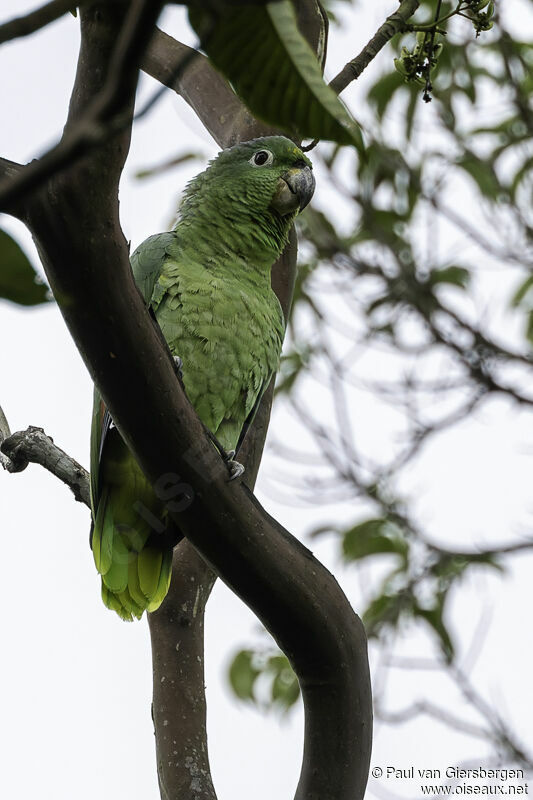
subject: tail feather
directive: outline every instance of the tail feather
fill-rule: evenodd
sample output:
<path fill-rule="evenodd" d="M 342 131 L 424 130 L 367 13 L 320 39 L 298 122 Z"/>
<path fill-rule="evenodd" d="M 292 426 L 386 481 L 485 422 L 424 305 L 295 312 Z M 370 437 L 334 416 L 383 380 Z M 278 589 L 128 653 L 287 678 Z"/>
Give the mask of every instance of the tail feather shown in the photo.
<path fill-rule="evenodd" d="M 138 559 L 136 558 L 131 561 L 129 566 L 128 577 L 128 591 L 133 601 L 141 608 L 145 608 L 148 599 L 141 589 L 139 581 L 138 568 Z"/>
<path fill-rule="evenodd" d="M 132 597 L 128 587 L 123 592 L 118 595 L 118 597 L 124 609 L 129 613 L 139 619 L 141 618 L 143 613 L 145 609 L 145 605 L 146 601 L 140 605 L 135 602 Z"/>
<path fill-rule="evenodd" d="M 151 598 L 157 590 L 161 569 L 163 555 L 162 550 L 151 545 L 145 546 L 138 556 L 138 572 L 140 588 L 146 598 Z"/>
<path fill-rule="evenodd" d="M 92 546 L 95 564 L 102 578 L 102 598 L 105 605 L 116 612 L 124 620 L 131 621 L 133 617 L 140 618 L 145 610 L 154 611 L 160 606 L 169 588 L 171 573 L 173 547 L 162 536 L 160 542 L 140 518 L 138 524 L 133 526 L 120 521 L 125 518 L 120 496 L 114 496 L 112 488 L 103 490 L 98 506 L 92 538 Z"/>
<path fill-rule="evenodd" d="M 133 555 L 127 548 L 121 533 L 114 527 L 112 562 L 110 567 L 102 576 L 105 585 L 112 591 L 119 594 L 125 590 L 128 585 L 128 577 L 129 563 Z"/>
<path fill-rule="evenodd" d="M 111 610 L 115 611 L 124 621 L 132 621 L 132 615 L 123 605 L 118 595 L 108 589 L 102 579 L 101 594 L 104 605 Z"/>
<path fill-rule="evenodd" d="M 98 506 L 91 542 L 95 564 L 97 569 L 101 574 L 105 574 L 110 568 L 112 563 L 113 541 L 113 522 L 112 505 L 109 501 L 109 492 L 106 487 L 102 493 Z"/>
<path fill-rule="evenodd" d="M 158 609 L 168 592 L 171 580 L 173 553 L 173 549 L 168 547 L 167 547 L 163 553 L 158 585 L 147 607 L 148 612 L 152 612 Z"/>

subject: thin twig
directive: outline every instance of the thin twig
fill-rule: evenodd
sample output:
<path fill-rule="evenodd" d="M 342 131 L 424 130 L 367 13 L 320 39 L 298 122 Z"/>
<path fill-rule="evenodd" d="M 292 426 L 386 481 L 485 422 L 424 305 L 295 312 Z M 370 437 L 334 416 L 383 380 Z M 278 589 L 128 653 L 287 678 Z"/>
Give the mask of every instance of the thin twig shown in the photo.
<path fill-rule="evenodd" d="M 39 464 L 58 478 L 71 489 L 76 500 L 90 507 L 89 474 L 81 465 L 61 449 L 55 445 L 52 439 L 44 433 L 43 429 L 31 426 L 27 430 L 4 436 L 5 428 L 9 432 L 9 427 L 0 408 L 0 451 L 7 458 L 3 465 L 11 473 L 23 471 L 31 463 Z"/>
<path fill-rule="evenodd" d="M 533 769 L 533 757 L 514 736 L 496 710 L 490 706 L 474 687 L 465 673 L 452 663 L 450 670 L 457 686 L 465 698 L 491 726 L 491 738 L 502 748 L 506 750 L 513 760 L 523 764 L 528 769 Z"/>
<path fill-rule="evenodd" d="M 397 34 L 406 30 L 408 20 L 416 11 L 420 4 L 419 0 L 403 0 L 397 10 L 387 18 L 361 52 L 342 69 L 328 85 L 339 95 L 352 81 L 357 79 L 382 48 Z"/>
<path fill-rule="evenodd" d="M 0 26 L 0 44 L 22 37 L 29 35 L 41 29 L 88 0 L 56 0 L 52 0 L 49 3 L 23 16 L 12 19 Z"/>
<path fill-rule="evenodd" d="M 425 700 L 420 700 L 415 702 L 410 706 L 398 711 L 387 711 L 378 706 L 375 707 L 376 716 L 379 720 L 391 724 L 402 724 L 408 722 L 421 715 L 428 716 L 455 730 L 477 738 L 486 739 L 493 738 L 489 729 L 473 724 L 460 718 L 443 708 Z"/>
<path fill-rule="evenodd" d="M 3 469 L 8 469 L 9 463 L 8 457 L 3 454 L 1 450 L 2 445 L 5 440 L 6 439 L 11 436 L 10 428 L 2 408 L 0 405 L 0 464 L 5 468 Z"/>

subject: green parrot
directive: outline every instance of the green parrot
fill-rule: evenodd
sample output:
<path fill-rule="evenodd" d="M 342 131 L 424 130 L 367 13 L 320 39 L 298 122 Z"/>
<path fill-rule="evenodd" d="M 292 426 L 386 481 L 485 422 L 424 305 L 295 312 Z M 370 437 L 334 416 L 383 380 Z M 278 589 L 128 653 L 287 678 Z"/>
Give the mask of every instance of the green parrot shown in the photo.
<path fill-rule="evenodd" d="M 132 253 L 131 264 L 135 281 L 180 368 L 184 389 L 199 417 L 230 457 L 237 451 L 264 392 L 279 365 L 286 320 L 271 285 L 271 267 L 285 247 L 293 219 L 310 201 L 315 185 L 311 162 L 295 144 L 281 135 L 255 139 L 224 150 L 186 188 L 174 230 L 150 236 Z M 91 437 L 91 492 L 92 518 L 91 545 L 96 567 L 101 576 L 103 603 L 126 621 L 158 608 L 169 590 L 173 547 L 182 536 L 173 529 L 160 492 L 155 492 L 116 428 L 95 387 Z"/>

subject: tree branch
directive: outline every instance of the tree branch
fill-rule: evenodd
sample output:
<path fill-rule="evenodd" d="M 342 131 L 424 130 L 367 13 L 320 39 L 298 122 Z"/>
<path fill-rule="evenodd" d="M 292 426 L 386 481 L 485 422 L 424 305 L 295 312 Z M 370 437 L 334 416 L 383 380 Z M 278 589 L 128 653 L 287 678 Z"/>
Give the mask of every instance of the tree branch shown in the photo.
<path fill-rule="evenodd" d="M 44 433 L 43 429 L 31 426 L 27 430 L 2 437 L 0 432 L 0 451 L 7 458 L 3 465 L 8 472 L 21 472 L 31 463 L 39 464 L 53 474 L 71 489 L 76 500 L 85 503 L 90 509 L 89 473 L 77 462 L 61 449 L 54 444 L 52 439 Z M 3 416 L 0 409 L 0 429 Z"/>
<path fill-rule="evenodd" d="M 159 784 L 162 799 L 188 797 L 194 788 L 201 800 L 212 800 L 216 797 L 210 774 L 207 746 L 204 676 L 204 612 L 216 575 L 186 539 L 176 548 L 170 590 L 160 610 L 148 616 L 152 642 L 153 678 L 153 707 Z M 219 145 L 224 147 L 274 131 L 252 117 L 221 74 L 214 69 L 204 56 L 157 29 L 143 61 L 143 70 L 179 94 L 191 107 Z M 264 444 L 273 396 L 273 381 L 265 395 L 239 455 L 246 468 L 248 486 L 254 486 Z M 273 267 L 272 282 L 287 319 L 291 303 L 296 273 L 296 237 L 293 230 L 289 247 Z M 316 18 L 308 11 L 308 29 Z M 187 58 L 188 62 L 182 71 L 175 68 Z"/>
<path fill-rule="evenodd" d="M 353 81 L 357 79 L 382 48 L 398 33 L 406 30 L 407 21 L 416 11 L 420 4 L 419 0 L 403 0 L 397 10 L 387 18 L 361 52 L 342 69 L 329 84 L 338 95 Z"/>
<path fill-rule="evenodd" d="M 204 619 L 205 607 L 217 575 L 188 541 L 184 540 L 175 550 L 171 585 L 167 597 L 159 610 L 148 617 L 152 641 L 153 681 L 153 716 L 155 728 L 158 775 L 162 799 L 189 797 L 194 774 L 200 800 L 215 800 L 216 796 L 210 775 L 207 744 L 204 680 Z M 239 460 L 246 466 L 246 484 L 253 488 L 260 463 L 270 416 L 274 385 L 274 380 L 264 396 L 251 428 L 239 453 Z M 273 285 L 286 316 L 291 302 L 296 268 L 296 237 L 293 230 L 289 245 L 273 269 Z M 179 648 L 176 640 L 178 634 Z"/>
<path fill-rule="evenodd" d="M 113 138 L 98 138 L 98 129 L 89 146 L 34 183 L 17 190 L 27 205 L 25 218 L 39 246 L 49 280 L 70 331 L 121 432 L 151 482 L 170 481 L 183 503 L 169 503 L 172 518 L 210 565 L 255 612 L 287 654 L 299 678 L 306 711 L 304 761 L 296 797 L 347 800 L 363 797 L 370 757 L 371 719 L 370 688 L 364 629 L 332 576 L 303 546 L 264 512 L 246 485 L 227 482 L 227 472 L 177 382 L 173 362 L 133 283 L 126 244 L 118 218 L 118 183 L 128 148 L 138 61 L 151 31 L 159 3 L 136 2 L 130 15 L 122 4 L 97 3 L 81 11 L 82 45 L 64 140 L 75 135 L 79 122 L 121 120 Z M 160 784 L 163 799 L 198 791 L 205 800 L 214 798 L 205 746 L 205 699 L 202 692 L 203 665 L 192 664 L 191 654 L 202 658 L 201 615 L 214 575 L 185 541 L 177 550 L 171 592 L 158 613 L 149 616 L 154 654 L 154 679 L 165 677 L 154 705 Z M 191 725 L 180 739 L 176 781 L 163 761 L 169 744 L 157 699 L 174 714 L 179 707 L 191 710 Z M 246 444 L 250 483 L 257 468 L 270 407 L 266 402 Z M 273 276 L 273 283 L 285 291 L 284 304 L 288 309 L 294 276 L 294 245 Z M 200 700 L 180 695 L 177 675 L 200 690 Z M 199 746 L 203 753 L 195 761 L 184 782 L 188 753 Z M 183 730 L 180 717 L 172 720 L 175 731 Z M 189 587 L 179 584 L 188 575 Z M 182 566 L 189 555 L 195 562 Z M 182 643 L 177 654 L 176 637 Z"/>
<path fill-rule="evenodd" d="M 226 469 L 181 390 L 169 352 L 145 308 L 132 279 L 127 246 L 119 226 L 117 188 L 127 144 L 127 131 L 50 180 L 44 190 L 32 198 L 27 219 L 43 256 L 48 277 L 71 333 L 121 432 L 151 482 L 170 481 L 186 507 L 179 513 L 175 502 L 170 506 L 173 520 L 230 587 L 254 610 L 289 658 L 300 680 L 306 711 L 306 736 L 303 767 L 296 798 L 318 797 L 351 800 L 364 796 L 370 754 L 371 722 L 370 689 L 365 635 L 361 624 L 333 577 L 307 550 L 263 510 L 244 483 L 228 483 Z M 109 52 L 122 24 L 119 12 L 103 3 L 96 18 L 92 7 L 81 14 L 84 40 L 71 108 L 71 124 L 102 85 L 102 47 Z M 123 108 L 132 110 L 133 91 L 123 97 Z M 98 69 L 94 69 L 95 45 L 98 41 Z M 83 237 L 78 226 L 82 217 Z"/>
<path fill-rule="evenodd" d="M 6 439 L 11 436 L 10 428 L 2 408 L 0 407 L 0 465 L 4 467 L 4 469 L 8 469 L 10 463 L 8 457 L 3 454 L 2 449 L 2 445 L 5 440 Z"/>
<path fill-rule="evenodd" d="M 15 176 L 19 170 L 23 169 L 23 166 L 17 163 L 4 158 L 0 158 L 0 178 L 11 178 Z"/>
<path fill-rule="evenodd" d="M 32 226 L 42 251 L 54 257 L 46 261 L 47 273 L 69 327 L 121 433 L 152 483 L 170 480 L 186 509 L 170 511 L 174 521 L 228 585 L 250 606 L 287 654 L 300 681 L 306 712 L 306 740 L 302 773 L 296 797 L 300 800 L 311 797 L 352 800 L 363 796 L 370 754 L 371 720 L 370 689 L 365 636 L 362 626 L 333 577 L 316 558 L 263 510 L 245 484 L 227 481 L 227 471 L 187 401 L 176 377 L 170 353 L 165 350 L 133 282 L 125 245 L 119 249 L 105 237 L 94 235 L 102 223 L 98 208 L 88 209 L 84 221 L 85 234 L 93 244 L 89 253 L 79 235 L 77 213 L 73 220 L 70 204 L 81 202 L 75 187 L 90 195 L 96 188 L 71 179 L 68 200 L 56 195 L 56 215 L 44 206 Z M 102 183 L 100 172 L 92 177 Z"/>
<path fill-rule="evenodd" d="M 157 28 L 142 62 L 142 69 L 158 81 L 172 89 L 190 105 L 206 128 L 221 147 L 228 147 L 239 141 L 244 141 L 262 135 L 280 132 L 255 120 L 224 78 L 201 53 L 179 42 Z M 179 70 L 179 65 L 189 58 L 187 65 L 183 70 Z"/>
<path fill-rule="evenodd" d="M 206 704 L 204 674 L 204 612 L 216 575 L 187 540 L 183 540 L 174 550 L 172 579 L 169 592 L 159 611 L 148 615 L 152 647 L 153 683 L 152 715 L 155 727 L 157 771 L 162 800 L 171 800 L 190 797 L 196 800 L 217 800 L 211 777 L 208 754 L 206 728 Z"/>
<path fill-rule="evenodd" d="M 426 715 L 455 730 L 470 736 L 486 740 L 491 739 L 491 733 L 487 728 L 471 723 L 451 713 L 445 709 L 430 702 L 425 700 L 417 700 L 410 706 L 398 711 L 388 711 L 378 705 L 376 708 L 376 717 L 382 721 L 391 724 L 403 724 L 421 715 Z"/>
<path fill-rule="evenodd" d="M 83 0 L 53 0 L 40 8 L 21 17 L 14 18 L 0 25 L 0 44 L 11 40 L 29 35 L 46 26 L 83 3 Z"/>
<path fill-rule="evenodd" d="M 181 43 L 157 28 L 143 60 L 142 69 L 164 85 L 172 89 L 191 106 L 202 123 L 221 147 L 228 147 L 240 141 L 283 132 L 254 118 L 232 89 L 227 81 L 200 52 Z M 300 29 L 323 64 L 325 56 L 327 33 L 327 16 L 319 3 L 312 0 L 294 0 Z M 186 58 L 190 58 L 185 69 L 180 70 L 179 65 Z"/>
<path fill-rule="evenodd" d="M 124 24 L 121 28 L 105 80 L 98 93 L 92 96 L 87 108 L 80 114 L 80 104 L 75 102 L 76 113 L 70 115 L 61 141 L 43 156 L 18 170 L 11 178 L 0 183 L 0 210 L 10 211 L 20 198 L 37 189 L 47 180 L 94 148 L 106 142 L 128 124 L 130 113 L 124 101 L 125 96 L 131 98 L 137 84 L 137 62 L 147 45 L 164 2 L 151 3 L 134 0 L 129 8 Z M 120 14 L 124 14 L 124 5 L 116 4 Z"/>

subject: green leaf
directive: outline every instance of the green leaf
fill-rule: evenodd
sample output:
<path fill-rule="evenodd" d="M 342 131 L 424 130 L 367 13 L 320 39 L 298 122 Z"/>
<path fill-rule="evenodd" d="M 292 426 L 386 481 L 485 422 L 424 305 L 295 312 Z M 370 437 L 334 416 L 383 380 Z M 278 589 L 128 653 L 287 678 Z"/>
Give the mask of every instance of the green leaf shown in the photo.
<path fill-rule="evenodd" d="M 401 70 L 385 74 L 372 86 L 367 94 L 367 99 L 374 108 L 379 119 L 382 118 L 389 104 L 397 90 L 404 87 L 405 83 L 403 77 Z"/>
<path fill-rule="evenodd" d="M 0 298 L 22 305 L 34 305 L 49 302 L 50 298 L 48 287 L 42 282 L 25 254 L 17 243 L 4 231 L 0 230 Z"/>
<path fill-rule="evenodd" d="M 281 361 L 280 370 L 276 382 L 275 391 L 276 395 L 282 393 L 289 394 L 292 390 L 296 381 L 308 366 L 310 358 L 312 354 L 312 350 L 306 347 L 302 350 L 293 350 L 282 357 Z"/>
<path fill-rule="evenodd" d="M 434 607 L 426 609 L 416 605 L 413 610 L 416 616 L 425 620 L 431 627 L 438 636 L 443 653 L 448 663 L 453 659 L 454 651 L 454 646 L 443 620 L 443 613 L 446 594 L 440 594 L 437 599 Z"/>
<path fill-rule="evenodd" d="M 229 668 L 229 680 L 232 688 L 237 697 L 243 700 L 255 700 L 253 691 L 255 683 L 260 672 L 253 664 L 254 652 L 250 650 L 243 650 L 236 654 Z"/>
<path fill-rule="evenodd" d="M 383 625 L 388 624 L 394 626 L 397 624 L 401 612 L 403 608 L 403 604 L 400 597 L 396 595 L 381 594 L 371 602 L 363 614 L 362 618 L 366 628 L 368 636 L 376 636 Z"/>
<path fill-rule="evenodd" d="M 530 312 L 528 315 L 526 325 L 526 329 L 525 331 L 526 337 L 529 342 L 533 342 L 533 313 Z"/>
<path fill-rule="evenodd" d="M 459 553 L 447 552 L 440 555 L 438 559 L 432 566 L 430 572 L 441 580 L 441 585 L 449 585 L 451 581 L 461 576 L 468 567 L 475 565 L 486 565 L 498 570 L 503 570 L 502 566 L 497 559 L 497 553 L 491 553 L 467 554 Z"/>
<path fill-rule="evenodd" d="M 317 58 L 298 29 L 294 8 L 290 0 L 280 0 L 263 5 L 237 6 L 219 2 L 211 9 L 199 6 L 189 8 L 189 18 L 192 26 L 200 38 L 202 47 L 214 64 L 232 83 L 236 91 L 252 112 L 265 121 L 283 129 L 292 136 L 297 130 L 302 137 L 330 140 L 343 144 L 355 144 L 360 151 L 364 150 L 361 131 L 331 88 L 325 84 Z"/>
<path fill-rule="evenodd" d="M 413 87 L 409 87 L 409 99 L 405 114 L 406 124 L 405 135 L 408 142 L 411 138 L 413 130 L 414 121 L 419 103 L 418 102 L 420 95 L 418 91 Z"/>
<path fill-rule="evenodd" d="M 482 194 L 492 200 L 496 200 L 504 191 L 490 163 L 479 158 L 472 153 L 467 151 L 462 158 L 456 162 L 476 183 Z"/>
<path fill-rule="evenodd" d="M 384 518 L 370 519 L 351 528 L 344 534 L 343 545 L 343 556 L 348 561 L 361 559 L 373 555 L 385 553 L 394 553 L 401 556 L 404 563 L 407 558 L 409 546 L 397 527 Z"/>
<path fill-rule="evenodd" d="M 523 303 L 533 287 L 533 275 L 531 275 L 521 284 L 515 293 L 512 298 L 512 306 L 517 306 Z"/>
<path fill-rule="evenodd" d="M 515 174 L 509 189 L 510 193 L 514 200 L 516 200 L 516 193 L 521 183 L 527 178 L 531 178 L 533 166 L 533 155 L 532 157 L 527 158 Z"/>
<path fill-rule="evenodd" d="M 280 654 L 269 657 L 266 667 L 266 671 L 272 675 L 271 694 L 271 700 L 273 705 L 277 705 L 287 710 L 298 700 L 300 693 L 298 681 L 294 673 L 286 656 L 281 653 Z"/>
<path fill-rule="evenodd" d="M 463 289 L 467 288 L 470 278 L 470 273 L 468 269 L 454 265 L 439 269 L 435 269 L 430 272 L 428 279 L 429 284 L 432 285 L 445 283 L 446 284 L 451 284 Z"/>
<path fill-rule="evenodd" d="M 346 251 L 346 242 L 340 237 L 332 223 L 325 214 L 314 207 L 309 205 L 301 215 L 297 218 L 298 228 L 308 240 L 312 243 L 316 250 L 318 257 L 329 260 L 333 258 L 337 253 Z"/>

